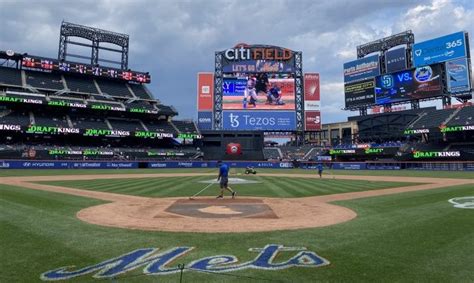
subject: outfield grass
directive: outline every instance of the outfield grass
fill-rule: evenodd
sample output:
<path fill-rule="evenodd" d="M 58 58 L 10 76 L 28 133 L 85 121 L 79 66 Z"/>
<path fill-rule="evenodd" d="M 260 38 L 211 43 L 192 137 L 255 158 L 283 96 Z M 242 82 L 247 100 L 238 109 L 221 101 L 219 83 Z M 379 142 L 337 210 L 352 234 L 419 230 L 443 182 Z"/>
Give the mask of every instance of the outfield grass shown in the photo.
<path fill-rule="evenodd" d="M 259 233 L 215 234 L 151 232 L 102 227 L 82 222 L 74 216 L 80 209 L 101 203 L 101 201 L 74 196 L 0 185 L 0 234 L 2 243 L 0 247 L 0 282 L 39 282 L 39 275 L 46 271 L 68 265 L 83 267 L 115 257 L 139 248 L 154 247 L 166 249 L 178 246 L 192 246 L 196 249 L 170 266 L 208 256 L 222 254 L 236 255 L 241 261 L 251 260 L 256 255 L 246 250 L 253 247 L 262 247 L 269 243 L 282 244 L 286 246 L 305 246 L 331 262 L 329 266 L 317 268 L 293 268 L 277 271 L 248 270 L 238 271 L 225 275 L 190 272 L 184 274 L 184 282 L 262 282 L 232 276 L 249 276 L 267 279 L 294 282 L 332 281 L 359 282 L 375 281 L 380 282 L 470 282 L 474 280 L 473 210 L 453 208 L 447 200 L 454 197 L 473 195 L 472 185 L 467 185 L 340 202 L 338 204 L 349 207 L 358 213 L 358 217 L 351 221 L 324 228 Z M 120 276 L 113 282 L 178 282 L 179 274 L 160 277 L 141 275 L 143 267 Z M 89 282 L 93 280 L 90 274 L 71 281 L 76 282 Z"/>
<path fill-rule="evenodd" d="M 255 184 L 245 184 L 231 185 L 232 188 L 237 191 L 239 196 L 281 197 L 286 198 L 311 196 L 382 189 L 404 186 L 415 185 L 420 183 L 392 182 L 378 182 L 353 180 L 319 179 L 289 178 L 277 177 L 248 176 L 238 176 L 243 179 L 260 182 Z M 83 189 L 132 195 L 152 197 L 170 197 L 191 196 L 203 188 L 207 185 L 199 182 L 213 179 L 209 176 L 202 176 L 200 177 L 173 177 L 149 178 L 127 179 L 107 179 L 39 182 L 38 183 Z M 219 194 L 219 186 L 215 184 L 201 194 L 203 196 L 214 196 Z"/>
<path fill-rule="evenodd" d="M 99 174 L 149 174 L 172 173 L 214 173 L 217 175 L 217 168 L 193 168 L 191 169 L 181 168 L 179 169 L 61 169 L 57 170 L 53 169 L 4 169 L 0 170 L 0 177 L 17 176 L 38 176 L 61 175 L 76 175 Z M 345 175 L 390 176 L 415 177 L 451 178 L 457 178 L 474 179 L 474 172 L 464 171 L 428 171 L 406 170 L 325 170 L 324 175 Z M 296 169 L 256 169 L 260 172 L 265 173 L 316 174 L 316 170 Z M 231 168 L 231 173 L 243 173 L 245 168 Z"/>

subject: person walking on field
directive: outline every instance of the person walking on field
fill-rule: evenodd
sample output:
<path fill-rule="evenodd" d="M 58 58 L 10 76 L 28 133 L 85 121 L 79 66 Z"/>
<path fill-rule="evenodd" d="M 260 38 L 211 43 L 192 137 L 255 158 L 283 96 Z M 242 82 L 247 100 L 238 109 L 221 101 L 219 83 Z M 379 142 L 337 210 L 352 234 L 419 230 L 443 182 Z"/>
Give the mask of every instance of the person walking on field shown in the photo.
<path fill-rule="evenodd" d="M 228 180 L 229 166 L 226 164 L 220 161 L 218 162 L 219 170 L 219 174 L 217 180 L 220 184 L 220 195 L 217 196 L 217 199 L 221 199 L 223 198 L 224 190 L 228 190 L 231 194 L 233 199 L 235 198 L 236 192 L 231 189 L 228 185 Z"/>
<path fill-rule="evenodd" d="M 323 168 L 323 166 L 320 162 L 317 166 L 318 174 L 320 177 L 321 178 L 322 178 Z"/>

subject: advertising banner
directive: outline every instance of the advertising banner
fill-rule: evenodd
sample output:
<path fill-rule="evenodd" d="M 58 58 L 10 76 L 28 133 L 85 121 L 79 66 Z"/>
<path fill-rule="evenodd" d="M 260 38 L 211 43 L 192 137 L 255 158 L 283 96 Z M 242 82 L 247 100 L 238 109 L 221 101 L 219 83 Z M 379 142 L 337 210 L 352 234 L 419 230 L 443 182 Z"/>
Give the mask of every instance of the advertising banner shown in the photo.
<path fill-rule="evenodd" d="M 213 112 L 205 111 L 202 111 L 198 112 L 198 126 L 200 130 L 212 130 L 213 122 Z"/>
<path fill-rule="evenodd" d="M 295 112 L 291 111 L 223 111 L 223 126 L 224 130 L 261 130 L 265 131 L 280 130 L 294 131 L 296 127 L 296 121 Z"/>
<path fill-rule="evenodd" d="M 214 73 L 198 73 L 198 83 L 197 87 L 198 101 L 197 103 L 198 107 L 198 111 L 204 111 L 202 110 L 213 111 L 213 99 L 214 99 L 213 95 L 214 87 L 213 89 L 214 81 Z"/>
<path fill-rule="evenodd" d="M 304 113 L 305 119 L 305 131 L 317 131 L 321 129 L 321 121 L 320 112 L 318 111 L 305 111 L 305 115 Z"/>
<path fill-rule="evenodd" d="M 384 104 L 411 100 L 416 99 L 423 99 L 442 95 L 443 91 L 442 80 L 441 81 L 442 65 L 437 63 L 436 65 L 426 66 L 376 77 L 376 88 L 375 86 L 376 100 L 376 104 Z"/>
<path fill-rule="evenodd" d="M 466 56 L 466 50 L 465 35 L 463 31 L 459 32 L 437 38 L 414 44 L 412 56 L 413 56 L 413 64 L 415 67 L 429 65 L 435 63 L 442 62 Z"/>
<path fill-rule="evenodd" d="M 294 51 L 284 48 L 275 46 L 263 45 L 250 45 L 241 43 L 222 52 L 222 67 L 224 73 L 291 73 L 295 71 Z"/>
<path fill-rule="evenodd" d="M 374 88 L 375 88 L 374 79 L 369 79 L 359 82 L 351 83 L 344 85 L 345 93 L 345 107 L 352 107 L 362 105 L 372 104 L 375 103 L 375 99 Z"/>
<path fill-rule="evenodd" d="M 320 78 L 318 73 L 305 73 L 304 76 L 304 111 L 320 111 Z"/>
<path fill-rule="evenodd" d="M 291 73 L 295 71 L 294 64 L 286 62 L 273 61 L 265 60 L 247 60 L 241 61 L 233 62 L 223 66 L 223 72 L 228 73 Z"/>
<path fill-rule="evenodd" d="M 374 55 L 352 61 L 350 62 L 344 63 L 344 83 L 347 83 L 364 80 L 375 77 L 375 76 L 380 75 L 380 70 L 379 55 Z"/>
<path fill-rule="evenodd" d="M 407 68 L 406 47 L 396 49 L 387 51 L 385 54 L 386 72 L 387 73 L 391 73 L 402 70 L 404 70 Z"/>
<path fill-rule="evenodd" d="M 0 124 L 0 131 L 21 131 L 21 125 L 9 124 Z"/>
<path fill-rule="evenodd" d="M 138 162 L 86 162 L 64 161 L 26 161 L 8 160 L 0 161 L 0 168 L 5 169 L 65 169 L 72 168 L 93 169 L 102 168 L 106 169 L 108 168 L 112 169 L 127 168 L 138 168 Z"/>
<path fill-rule="evenodd" d="M 471 87 L 469 73 L 468 62 L 466 58 L 459 58 L 446 62 L 446 67 L 447 85 L 449 93 L 456 93 L 469 92 Z"/>
<path fill-rule="evenodd" d="M 252 77 L 246 78 L 226 78 L 223 82 L 223 93 L 222 110 L 295 110 L 295 80 L 292 78 L 272 78 L 262 79 L 261 75 L 255 78 L 256 83 L 254 83 L 255 87 L 247 89 L 248 80 L 252 80 Z M 261 79 L 263 87 L 257 87 Z"/>

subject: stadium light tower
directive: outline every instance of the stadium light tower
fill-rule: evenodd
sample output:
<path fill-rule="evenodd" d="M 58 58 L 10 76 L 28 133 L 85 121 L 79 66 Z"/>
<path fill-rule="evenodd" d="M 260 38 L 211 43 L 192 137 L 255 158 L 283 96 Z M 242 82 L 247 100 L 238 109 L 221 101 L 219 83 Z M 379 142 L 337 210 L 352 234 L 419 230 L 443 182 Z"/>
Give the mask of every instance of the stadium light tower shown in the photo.
<path fill-rule="evenodd" d="M 67 57 L 71 57 L 89 60 L 92 65 L 99 65 L 99 62 L 111 63 L 120 66 L 120 69 L 125 70 L 129 69 L 128 68 L 129 35 L 114 32 L 67 22 L 63 21 L 61 25 L 58 56 L 58 60 L 66 61 Z M 68 53 L 68 45 L 72 45 L 91 48 L 91 57 Z M 117 61 L 102 59 L 99 56 L 99 50 L 103 50 L 122 54 L 121 55 L 121 61 Z M 73 41 L 69 38 L 76 37 L 88 40 L 91 44 Z M 118 49 L 101 46 L 100 43 L 109 43 L 121 47 L 121 49 Z"/>

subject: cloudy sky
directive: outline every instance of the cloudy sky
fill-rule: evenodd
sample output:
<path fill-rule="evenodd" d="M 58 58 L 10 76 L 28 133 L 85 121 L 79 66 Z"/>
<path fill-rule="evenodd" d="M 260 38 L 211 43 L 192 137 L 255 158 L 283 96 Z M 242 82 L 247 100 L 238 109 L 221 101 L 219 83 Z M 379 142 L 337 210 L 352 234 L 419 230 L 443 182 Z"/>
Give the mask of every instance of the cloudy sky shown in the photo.
<path fill-rule="evenodd" d="M 152 77 L 151 90 L 162 103 L 174 105 L 180 113 L 179 118 L 196 118 L 196 73 L 202 71 L 214 71 L 214 51 L 227 49 L 239 43 L 276 45 L 303 52 L 303 68 L 305 72 L 319 72 L 321 76 L 322 112 L 322 123 L 343 121 L 349 115 L 357 114 L 340 110 L 344 106 L 342 64 L 356 57 L 356 46 L 383 37 L 410 29 L 414 32 L 416 42 L 462 30 L 468 31 L 472 38 L 474 34 L 474 0 L 420 0 L 416 1 L 398 0 L 331 0 L 327 1 L 301 0 L 203 0 L 199 1 L 91 0 L 0 0 L 0 50 L 8 49 L 46 57 L 57 57 L 60 24 L 62 20 L 123 33 L 130 35 L 130 48 L 129 67 L 134 70 L 151 72 Z M 471 54 L 474 43 L 471 38 Z"/>

